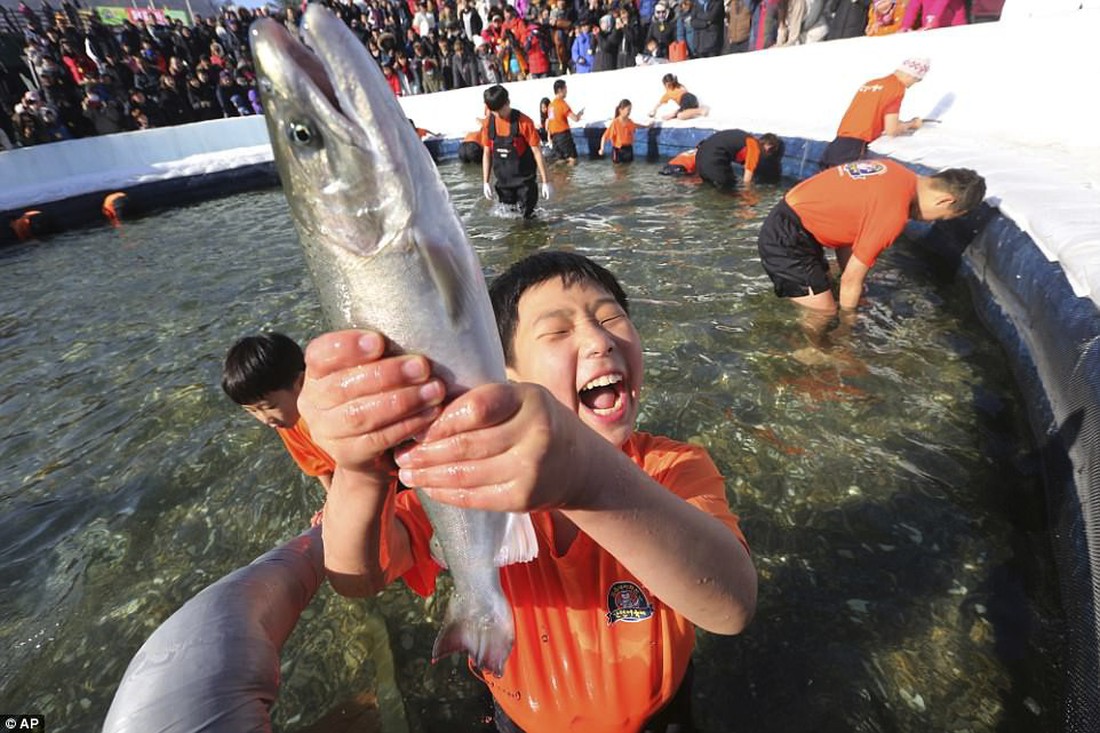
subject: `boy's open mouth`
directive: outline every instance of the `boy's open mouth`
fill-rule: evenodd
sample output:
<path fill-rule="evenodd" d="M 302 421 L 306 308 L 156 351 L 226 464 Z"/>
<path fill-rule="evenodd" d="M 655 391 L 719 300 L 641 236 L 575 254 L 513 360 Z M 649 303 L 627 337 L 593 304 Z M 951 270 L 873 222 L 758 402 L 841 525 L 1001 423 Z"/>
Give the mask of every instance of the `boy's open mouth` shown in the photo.
<path fill-rule="evenodd" d="M 610 416 L 622 409 L 625 391 L 625 384 L 622 374 L 605 374 L 590 381 L 580 388 L 578 395 L 581 403 L 598 416 Z"/>

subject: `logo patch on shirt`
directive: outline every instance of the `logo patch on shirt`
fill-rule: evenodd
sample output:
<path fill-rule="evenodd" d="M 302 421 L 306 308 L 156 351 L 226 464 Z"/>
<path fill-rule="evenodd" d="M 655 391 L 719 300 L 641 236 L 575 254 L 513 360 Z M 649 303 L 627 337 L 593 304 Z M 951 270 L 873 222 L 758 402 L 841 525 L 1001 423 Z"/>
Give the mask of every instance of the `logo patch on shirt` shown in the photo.
<path fill-rule="evenodd" d="M 608 606 L 607 621 L 610 626 L 617 621 L 634 622 L 645 621 L 653 616 L 654 610 L 645 593 L 636 583 L 629 581 L 620 581 L 612 584 L 608 590 L 607 601 Z"/>
<path fill-rule="evenodd" d="M 888 169 L 882 162 L 862 160 L 844 164 L 840 166 L 842 174 L 846 175 L 855 180 L 860 180 L 878 175 L 884 174 Z"/>

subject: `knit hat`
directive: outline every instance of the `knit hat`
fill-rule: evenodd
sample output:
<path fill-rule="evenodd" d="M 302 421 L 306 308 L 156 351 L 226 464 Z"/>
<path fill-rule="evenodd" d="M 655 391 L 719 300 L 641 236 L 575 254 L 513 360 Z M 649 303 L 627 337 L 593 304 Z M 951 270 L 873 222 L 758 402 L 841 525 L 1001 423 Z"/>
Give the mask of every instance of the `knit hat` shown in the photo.
<path fill-rule="evenodd" d="M 930 68 L 930 59 L 921 57 L 915 57 L 907 59 L 900 64 L 896 71 L 907 74 L 913 77 L 917 80 L 922 80 Z"/>

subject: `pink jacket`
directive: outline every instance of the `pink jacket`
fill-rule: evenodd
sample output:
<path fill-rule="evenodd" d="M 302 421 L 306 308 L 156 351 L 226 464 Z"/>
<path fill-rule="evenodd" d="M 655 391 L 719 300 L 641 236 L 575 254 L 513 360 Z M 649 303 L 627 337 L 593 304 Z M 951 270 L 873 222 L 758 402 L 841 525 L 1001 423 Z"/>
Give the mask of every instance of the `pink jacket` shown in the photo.
<path fill-rule="evenodd" d="M 915 25 L 921 29 L 930 29 L 967 24 L 965 0 L 910 0 L 901 24 L 901 29 L 913 29 Z"/>

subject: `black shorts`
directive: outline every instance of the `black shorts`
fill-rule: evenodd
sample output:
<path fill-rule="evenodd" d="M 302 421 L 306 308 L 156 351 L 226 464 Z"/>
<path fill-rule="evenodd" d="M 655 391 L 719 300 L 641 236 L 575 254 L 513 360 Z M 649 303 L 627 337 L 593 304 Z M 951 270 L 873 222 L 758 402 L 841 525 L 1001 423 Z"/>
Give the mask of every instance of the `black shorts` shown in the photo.
<path fill-rule="evenodd" d="M 556 158 L 564 160 L 575 159 L 578 157 L 576 146 L 571 130 L 567 130 L 562 132 L 556 133 L 551 136 L 551 144 Z"/>
<path fill-rule="evenodd" d="M 699 100 L 693 93 L 685 92 L 682 96 L 679 104 L 679 108 L 682 112 L 684 110 L 695 109 L 699 107 Z"/>
<path fill-rule="evenodd" d="M 868 143 L 862 139 L 847 137 L 837 137 L 827 146 L 822 156 L 821 163 L 822 169 L 828 168 L 862 159 L 866 155 Z"/>
<path fill-rule="evenodd" d="M 823 247 L 802 224 L 797 213 L 782 199 L 771 211 L 762 226 L 758 239 L 758 247 L 762 264 L 773 283 L 776 295 L 780 297 L 799 297 L 825 292 L 831 289 L 831 282 Z"/>
<path fill-rule="evenodd" d="M 522 210 L 525 219 L 534 219 L 534 212 L 538 202 L 539 190 L 536 180 L 533 178 L 517 187 L 506 187 L 496 186 L 495 189 L 499 200 L 502 204 Z"/>
<path fill-rule="evenodd" d="M 693 662 L 689 662 L 684 678 L 673 698 L 646 723 L 641 733 L 695 733 L 692 706 L 692 694 L 694 670 Z M 524 733 L 505 713 L 494 698 L 493 703 L 495 724 L 499 733 Z"/>
<path fill-rule="evenodd" d="M 612 161 L 615 163 L 631 163 L 634 159 L 634 151 L 632 145 L 625 145 L 618 148 L 612 148 Z"/>

